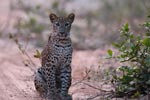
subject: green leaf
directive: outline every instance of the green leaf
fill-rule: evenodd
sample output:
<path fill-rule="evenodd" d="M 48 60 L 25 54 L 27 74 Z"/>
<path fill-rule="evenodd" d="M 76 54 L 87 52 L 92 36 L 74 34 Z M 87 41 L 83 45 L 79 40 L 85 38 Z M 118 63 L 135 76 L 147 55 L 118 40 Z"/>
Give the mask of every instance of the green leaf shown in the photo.
<path fill-rule="evenodd" d="M 137 93 L 136 91 L 132 97 L 139 97 L 141 95 L 139 91 L 137 91 Z"/>
<path fill-rule="evenodd" d="M 126 24 L 124 24 L 122 28 L 121 27 L 122 33 L 127 32 L 129 32 L 129 26 L 127 22 Z"/>
<path fill-rule="evenodd" d="M 41 53 L 37 50 L 36 49 L 36 54 L 33 56 L 36 58 L 40 58 L 41 57 Z"/>
<path fill-rule="evenodd" d="M 110 50 L 107 50 L 108 55 L 109 55 L 111 58 L 113 54 L 112 50 L 108 49 Z"/>
<path fill-rule="evenodd" d="M 145 22 L 144 25 L 146 27 L 150 27 L 150 22 Z"/>
<path fill-rule="evenodd" d="M 111 44 L 113 45 L 113 46 L 117 48 L 120 48 L 121 46 L 121 44 L 116 42 L 115 44 L 115 42 Z"/>
<path fill-rule="evenodd" d="M 146 47 L 150 47 L 150 38 L 145 38 L 144 40 L 143 38 L 142 45 L 143 43 Z"/>
<path fill-rule="evenodd" d="M 129 31 L 129 26 L 127 22 L 124 26 L 125 31 L 129 32 L 127 31 Z"/>

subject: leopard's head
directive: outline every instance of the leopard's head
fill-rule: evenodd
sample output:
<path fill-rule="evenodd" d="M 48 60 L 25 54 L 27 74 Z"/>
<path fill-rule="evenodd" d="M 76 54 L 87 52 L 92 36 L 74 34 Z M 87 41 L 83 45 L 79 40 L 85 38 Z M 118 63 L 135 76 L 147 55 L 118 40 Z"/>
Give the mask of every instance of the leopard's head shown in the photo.
<path fill-rule="evenodd" d="M 51 22 L 53 26 L 53 33 L 52 34 L 61 38 L 70 37 L 70 32 L 71 26 L 74 20 L 75 16 L 76 15 L 72 13 L 65 17 L 59 17 L 53 13 L 52 12 L 49 16 Z"/>

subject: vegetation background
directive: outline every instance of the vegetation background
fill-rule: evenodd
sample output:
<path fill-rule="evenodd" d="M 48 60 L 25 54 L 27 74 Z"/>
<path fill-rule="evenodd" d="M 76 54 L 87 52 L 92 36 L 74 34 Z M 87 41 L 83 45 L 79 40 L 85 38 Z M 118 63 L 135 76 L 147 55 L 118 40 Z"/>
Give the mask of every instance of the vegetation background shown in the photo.
<path fill-rule="evenodd" d="M 34 72 L 37 67 L 40 66 L 40 61 L 32 56 L 38 56 L 38 52 L 40 52 L 44 47 L 47 41 L 49 34 L 52 30 L 52 27 L 48 17 L 51 12 L 55 13 L 60 16 L 66 15 L 72 12 L 76 15 L 75 21 L 73 24 L 71 32 L 71 36 L 73 43 L 74 48 L 73 65 L 73 85 L 70 91 L 73 96 L 75 100 L 86 100 L 94 95 L 99 94 L 99 90 L 98 92 L 94 89 L 89 92 L 85 91 L 91 87 L 85 83 L 83 83 L 79 80 L 85 81 L 91 79 L 89 83 L 100 87 L 104 80 L 111 78 L 107 77 L 107 73 L 120 64 L 115 61 L 109 60 L 104 59 L 108 49 L 113 49 L 117 55 L 118 51 L 110 45 L 114 42 L 118 42 L 120 34 L 119 30 L 121 26 L 125 23 L 129 23 L 132 32 L 133 32 L 137 35 L 142 35 L 141 33 L 144 31 L 140 26 L 147 18 L 148 15 L 150 15 L 150 0 L 1 0 L 0 7 L 0 62 L 2 62 L 0 65 L 1 72 L 0 77 L 2 78 L 1 82 L 0 90 L 4 91 L 4 95 L 0 95 L 1 100 L 20 100 L 20 98 L 27 100 L 34 100 L 38 96 L 34 95 L 35 91 L 32 81 Z M 108 85 L 104 85 L 105 90 L 111 87 Z M 31 79 L 27 78 L 30 77 Z"/>
<path fill-rule="evenodd" d="M 47 40 L 47 36 L 51 31 L 51 25 L 48 17 L 49 13 L 53 12 L 57 14 L 62 16 L 69 13 L 74 12 L 76 15 L 76 19 L 73 25 L 72 30 L 72 38 L 74 45 L 75 49 L 95 49 L 108 45 L 117 40 L 117 39 L 119 35 L 118 29 L 124 24 L 122 23 L 128 22 L 131 26 L 133 31 L 136 31 L 137 34 L 140 33 L 138 26 L 139 23 L 146 19 L 146 17 L 149 13 L 150 5 L 149 0 L 126 0 L 122 1 L 118 0 L 95 0 L 93 1 L 87 0 L 43 0 L 45 1 L 39 0 L 38 1 L 32 0 L 33 1 L 27 0 L 25 1 L 21 0 L 12 0 L 8 6 L 7 4 L 9 12 L 7 12 L 9 21 L 7 21 L 3 22 L 1 26 L 3 31 L 3 26 L 7 27 L 7 31 L 6 31 L 0 34 L 6 37 L 6 33 L 8 34 L 10 33 L 18 35 L 21 35 L 21 37 L 28 38 L 32 41 L 33 45 L 41 47 L 44 45 Z M 11 25 L 5 24 L 7 25 L 2 25 L 6 23 L 11 23 Z M 1 10 L 4 11 L 3 7 Z"/>

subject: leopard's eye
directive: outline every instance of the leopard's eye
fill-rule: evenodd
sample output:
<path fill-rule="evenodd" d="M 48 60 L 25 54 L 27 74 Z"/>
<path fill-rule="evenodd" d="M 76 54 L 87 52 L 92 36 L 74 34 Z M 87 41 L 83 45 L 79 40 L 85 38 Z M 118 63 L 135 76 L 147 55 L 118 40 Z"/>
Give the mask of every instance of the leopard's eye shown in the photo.
<path fill-rule="evenodd" d="M 66 28 L 68 25 L 69 27 L 69 23 L 65 23 Z"/>
<path fill-rule="evenodd" d="M 61 25 L 57 22 L 56 21 L 56 26 L 60 26 Z"/>

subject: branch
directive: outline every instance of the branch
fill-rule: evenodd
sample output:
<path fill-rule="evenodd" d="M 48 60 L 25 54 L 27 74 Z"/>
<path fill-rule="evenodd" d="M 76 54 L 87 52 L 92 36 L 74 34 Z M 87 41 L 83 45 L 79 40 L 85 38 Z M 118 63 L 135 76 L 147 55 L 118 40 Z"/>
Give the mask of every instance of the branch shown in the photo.
<path fill-rule="evenodd" d="M 82 83 L 94 89 L 98 90 L 102 92 L 111 92 L 112 94 L 113 90 L 107 91 L 96 87 L 90 84 L 84 82 Z"/>
<path fill-rule="evenodd" d="M 101 97 L 102 96 L 104 100 L 105 97 L 103 96 L 109 95 L 111 96 L 111 93 L 106 93 L 104 94 L 100 93 L 92 97 L 87 98 L 87 100 L 93 100 L 94 98 Z M 106 97 L 108 98 L 110 96 Z"/>
<path fill-rule="evenodd" d="M 83 79 L 71 85 L 74 86 L 78 84 L 81 83 L 88 78 L 90 72 L 91 72 L 90 68 L 88 71 L 87 67 L 85 73 L 87 74 L 82 78 Z"/>

